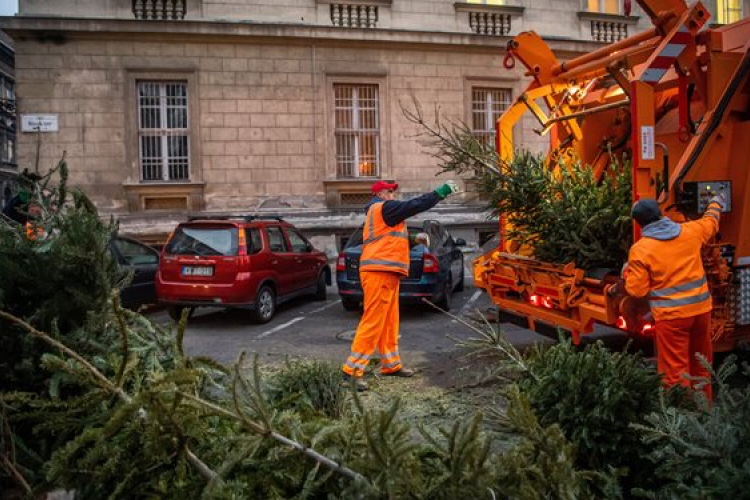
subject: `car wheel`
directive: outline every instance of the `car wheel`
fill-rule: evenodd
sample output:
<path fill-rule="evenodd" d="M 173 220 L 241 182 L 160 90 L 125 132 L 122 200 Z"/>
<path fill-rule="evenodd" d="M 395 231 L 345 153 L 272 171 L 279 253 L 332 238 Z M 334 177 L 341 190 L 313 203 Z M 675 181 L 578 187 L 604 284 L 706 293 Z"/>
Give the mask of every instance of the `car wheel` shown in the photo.
<path fill-rule="evenodd" d="M 276 309 L 276 299 L 275 294 L 271 286 L 267 285 L 264 285 L 258 290 L 255 301 L 255 307 L 253 311 L 253 318 L 255 322 L 261 324 L 269 322 L 274 316 Z"/>
<path fill-rule="evenodd" d="M 464 291 L 465 287 L 464 283 L 465 277 L 465 272 L 463 268 L 462 266 L 461 277 L 455 289 L 455 291 L 460 292 Z"/>
<path fill-rule="evenodd" d="M 323 301 L 327 300 L 327 284 L 326 275 L 325 271 L 320 273 L 317 281 L 317 285 L 315 294 L 314 299 L 319 301 Z"/>
<path fill-rule="evenodd" d="M 178 322 L 181 320 L 182 314 L 185 309 L 188 309 L 188 319 L 192 317 L 195 309 L 194 307 L 182 306 L 168 306 L 167 311 L 170 318 L 176 322 Z"/>
<path fill-rule="evenodd" d="M 360 309 L 360 301 L 352 299 L 344 298 L 342 298 L 342 305 L 345 310 L 350 311 L 359 311 Z"/>
<path fill-rule="evenodd" d="M 436 301 L 436 305 L 445 311 L 449 311 L 451 308 L 452 282 L 452 275 L 449 274 L 445 282 L 443 289 L 443 293 L 438 301 Z"/>

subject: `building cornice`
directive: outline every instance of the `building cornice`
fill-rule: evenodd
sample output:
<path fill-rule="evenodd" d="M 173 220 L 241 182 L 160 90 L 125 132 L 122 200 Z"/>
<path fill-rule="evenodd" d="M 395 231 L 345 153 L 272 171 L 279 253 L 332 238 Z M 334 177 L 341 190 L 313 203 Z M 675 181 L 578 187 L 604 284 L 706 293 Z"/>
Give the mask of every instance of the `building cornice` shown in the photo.
<path fill-rule="evenodd" d="M 142 40 L 194 41 L 200 37 L 209 42 L 256 43 L 260 41 L 272 42 L 276 39 L 306 44 L 311 41 L 335 44 L 347 43 L 359 46 L 388 44 L 451 47 L 464 48 L 468 46 L 490 50 L 504 49 L 510 37 L 491 37 L 469 33 L 404 30 L 391 29 L 347 28 L 314 25 L 219 21 L 150 21 L 123 19 L 68 18 L 37 16 L 0 17 L 0 28 L 17 40 L 34 39 L 44 42 L 63 43 L 66 37 L 93 39 L 129 39 L 135 36 Z M 547 39 L 554 51 L 587 52 L 601 45 L 593 41 L 556 39 Z"/>

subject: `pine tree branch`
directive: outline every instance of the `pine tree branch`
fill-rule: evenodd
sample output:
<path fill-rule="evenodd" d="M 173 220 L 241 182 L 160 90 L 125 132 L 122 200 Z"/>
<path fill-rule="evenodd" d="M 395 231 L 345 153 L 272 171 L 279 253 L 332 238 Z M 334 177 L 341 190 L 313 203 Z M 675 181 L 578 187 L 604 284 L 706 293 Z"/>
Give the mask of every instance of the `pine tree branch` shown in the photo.
<path fill-rule="evenodd" d="M 184 397 L 202 406 L 216 414 L 238 421 L 243 424 L 253 432 L 262 436 L 271 438 L 280 443 L 290 447 L 313 459 L 319 463 L 340 474 L 362 483 L 370 484 L 368 480 L 360 474 L 346 467 L 308 447 L 267 428 L 263 425 L 248 419 L 231 411 L 196 396 L 186 393 L 179 393 Z"/>
<path fill-rule="evenodd" d="M 132 404 L 132 398 L 123 390 L 114 384 L 104 375 L 79 354 L 45 333 L 38 330 L 26 322 L 4 311 L 0 311 L 0 317 L 20 326 L 33 336 L 54 347 L 77 361 L 91 374 L 101 387 L 117 396 L 120 400 L 126 404 Z M 188 462 L 206 479 L 210 481 L 217 480 L 218 474 L 209 467 L 188 449 L 186 444 L 185 451 Z M 146 418 L 147 414 L 144 409 L 138 413 L 142 418 Z"/>
<path fill-rule="evenodd" d="M 19 485 L 22 487 L 28 496 L 31 496 L 33 492 L 32 489 L 19 470 L 15 466 L 8 458 L 4 453 L 0 453 L 0 458 L 2 462 L 2 465 Z"/>

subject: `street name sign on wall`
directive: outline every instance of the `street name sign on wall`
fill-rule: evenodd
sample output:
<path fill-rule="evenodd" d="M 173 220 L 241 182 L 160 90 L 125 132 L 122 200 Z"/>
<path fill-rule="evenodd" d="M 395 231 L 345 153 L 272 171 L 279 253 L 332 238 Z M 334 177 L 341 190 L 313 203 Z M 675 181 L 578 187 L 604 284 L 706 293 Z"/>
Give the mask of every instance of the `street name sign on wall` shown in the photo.
<path fill-rule="evenodd" d="M 58 132 L 59 130 L 58 114 L 21 114 L 21 132 Z"/>

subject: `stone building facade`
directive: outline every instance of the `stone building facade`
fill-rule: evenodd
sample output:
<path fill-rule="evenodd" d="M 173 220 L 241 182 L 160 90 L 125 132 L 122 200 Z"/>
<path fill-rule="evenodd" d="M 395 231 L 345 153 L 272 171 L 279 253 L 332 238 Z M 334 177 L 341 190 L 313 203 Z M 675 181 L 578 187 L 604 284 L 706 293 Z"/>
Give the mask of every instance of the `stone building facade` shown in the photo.
<path fill-rule="evenodd" d="M 14 38 L 16 49 L 16 90 L 19 114 L 56 115 L 58 130 L 41 134 L 41 165 L 54 165 L 65 151 L 73 182 L 88 191 L 103 213 L 118 216 L 123 231 L 158 242 L 186 214 L 280 214 L 317 236 L 317 244 L 334 252 L 338 241 L 362 221 L 361 208 L 373 179 L 397 179 L 405 196 L 429 190 L 444 182 L 434 159 L 418 138 L 419 129 L 406 119 L 402 110 L 417 100 L 428 117 L 467 122 L 477 134 L 490 134 L 493 121 L 528 83 L 520 68 L 503 68 L 504 47 L 513 35 L 531 28 L 546 37 L 560 59 L 568 59 L 651 26 L 637 8 L 625 16 L 623 0 L 450 1 L 446 0 L 87 0 L 20 0 L 19 16 L 2 19 L 1 27 Z M 452 225 L 454 232 L 473 242 L 494 228 L 476 200 L 465 194 L 428 215 Z M 532 132 L 537 124 L 525 118 L 516 131 L 520 146 L 542 151 L 549 141 Z M 34 164 L 36 134 L 19 134 L 18 164 Z"/>

